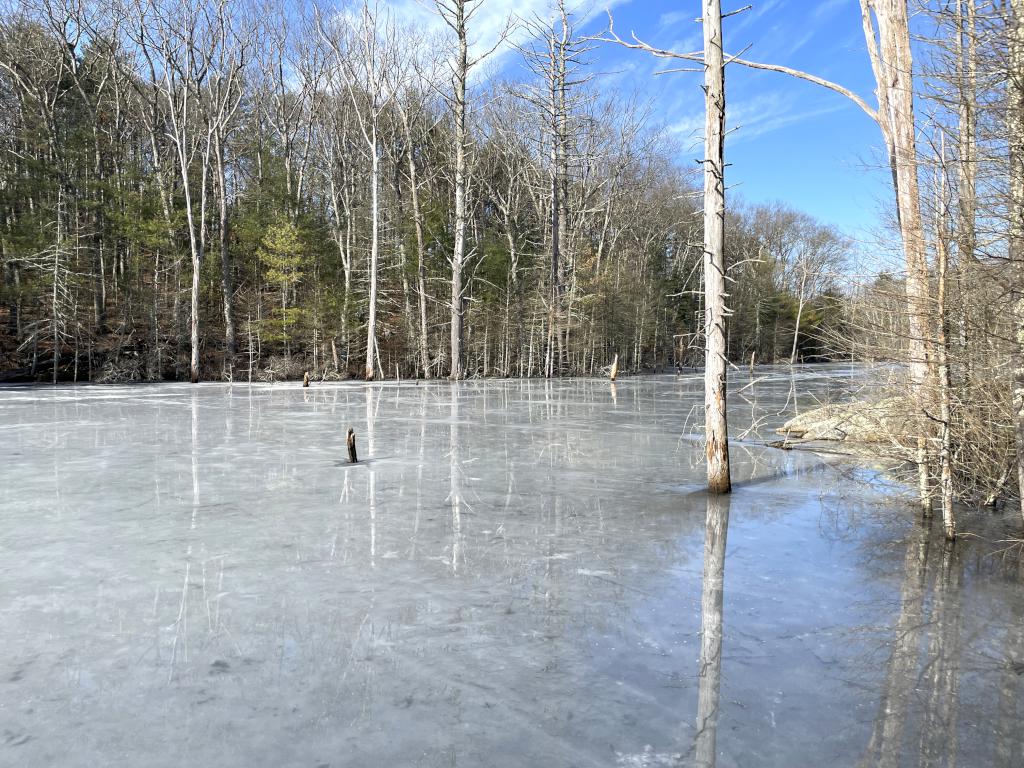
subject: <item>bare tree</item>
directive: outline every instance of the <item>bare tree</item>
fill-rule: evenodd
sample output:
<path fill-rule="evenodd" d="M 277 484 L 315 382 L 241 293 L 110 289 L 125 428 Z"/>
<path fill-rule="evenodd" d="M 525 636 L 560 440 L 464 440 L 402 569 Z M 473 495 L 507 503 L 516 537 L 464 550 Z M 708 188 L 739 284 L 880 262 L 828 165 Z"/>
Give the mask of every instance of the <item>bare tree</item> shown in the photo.
<path fill-rule="evenodd" d="M 545 373 L 548 377 L 561 374 L 566 363 L 570 316 L 566 302 L 566 283 L 573 283 L 572 256 L 567 252 L 571 241 L 569 204 L 570 188 L 570 166 L 573 161 L 573 145 L 580 132 L 578 113 L 582 97 L 580 87 L 590 81 L 590 75 L 583 74 L 586 53 L 592 49 L 588 41 L 577 34 L 576 21 L 563 0 L 552 0 L 549 17 L 534 16 L 525 26 L 534 42 L 518 47 L 527 65 L 539 80 L 538 86 L 525 88 L 524 96 L 539 114 L 543 139 L 546 144 L 547 184 L 545 199 L 549 233 L 548 310 Z"/>
<path fill-rule="evenodd" d="M 380 244 L 380 174 L 382 117 L 393 97 L 389 82 L 398 52 L 394 42 L 394 25 L 389 16 L 380 13 L 379 2 L 364 0 L 357 20 L 335 16 L 325 24 L 321 13 L 317 11 L 317 27 L 335 54 L 333 68 L 349 95 L 370 161 L 371 233 L 369 264 L 369 301 L 364 375 L 366 380 L 372 380 L 380 366 L 376 335 L 378 300 L 378 269 Z"/>
<path fill-rule="evenodd" d="M 478 64 L 503 43 L 508 31 L 508 26 L 500 33 L 492 48 L 477 56 L 470 56 L 468 30 L 474 18 L 483 6 L 485 0 L 434 0 L 436 12 L 455 37 L 450 65 L 452 76 L 450 93 L 446 95 L 454 125 L 455 157 L 454 182 L 455 188 L 454 211 L 454 239 L 451 263 L 452 267 L 451 288 L 450 379 L 457 380 L 465 377 L 464 338 L 465 292 L 463 282 L 463 271 L 466 259 L 467 196 L 469 139 L 467 129 L 467 87 L 471 72 Z"/>
<path fill-rule="evenodd" d="M 953 504 L 954 500 L 952 469 L 952 391 L 950 369 L 949 315 L 947 305 L 948 270 L 950 237 L 948 223 L 950 216 L 946 184 L 946 164 L 944 143 L 940 141 L 939 160 L 936 176 L 935 237 L 937 292 L 937 304 L 936 308 L 938 336 L 936 346 L 940 431 L 939 462 L 940 466 L 939 485 L 945 537 L 952 542 L 956 535 Z"/>
<path fill-rule="evenodd" d="M 725 62 L 722 28 L 723 13 L 720 0 L 702 0 L 703 52 L 681 53 L 655 48 L 634 37 L 632 43 L 624 41 L 615 34 L 611 20 L 607 39 L 623 46 L 646 51 L 662 58 L 698 61 L 703 65 L 705 99 L 703 235 L 704 239 L 705 363 L 705 431 L 708 490 L 714 493 L 731 492 L 726 394 L 727 380 L 726 335 L 727 315 L 725 281 L 725 179 L 724 175 L 725 103 Z"/>
<path fill-rule="evenodd" d="M 421 187 L 425 181 L 417 164 L 416 148 L 423 143 L 431 127 L 427 109 L 428 93 L 434 89 L 438 65 L 428 48 L 430 41 L 417 36 L 414 30 L 406 29 L 403 40 L 411 65 L 411 77 L 406 77 L 396 84 L 401 92 L 395 102 L 395 110 L 399 120 L 405 142 L 405 160 L 416 245 L 416 261 L 418 334 L 417 347 L 420 368 L 425 379 L 432 376 L 429 351 L 428 305 L 425 219 L 421 204 Z"/>
<path fill-rule="evenodd" d="M 136 44 L 155 76 L 154 84 L 164 104 L 164 113 L 181 183 L 192 264 L 190 327 L 190 379 L 195 384 L 200 378 L 200 336 L 199 301 L 201 272 L 206 248 L 210 180 L 218 132 L 222 134 L 237 110 L 240 98 L 236 83 L 241 71 L 248 41 L 237 38 L 226 0 L 182 7 L 157 0 L 134 0 L 138 29 Z M 198 163 L 198 181 L 192 176 Z"/>
<path fill-rule="evenodd" d="M 705 428 L 708 490 L 715 493 L 725 493 L 731 490 L 726 402 L 727 361 L 725 344 L 727 315 L 725 281 L 725 175 L 724 152 L 725 128 L 725 71 L 722 30 L 722 12 L 720 0 L 704 0 L 702 17 L 704 36 L 705 144 L 704 173 L 704 272 L 705 294 Z"/>
<path fill-rule="evenodd" d="M 451 317 L 450 342 L 450 379 L 457 380 L 464 377 L 463 343 L 464 321 L 463 269 L 465 258 L 466 226 L 467 143 L 466 124 L 466 102 L 467 82 L 471 65 L 468 55 L 467 25 L 481 6 L 483 2 L 472 3 L 465 0 L 435 0 L 436 11 L 456 36 L 454 61 L 452 65 L 452 93 L 448 98 L 454 121 L 455 157 L 455 186 L 454 241 L 451 263 L 452 272 L 450 309 Z"/>
<path fill-rule="evenodd" d="M 535 190 L 534 177 L 538 170 L 531 154 L 530 136 L 532 127 L 531 117 L 523 107 L 522 101 L 509 84 L 502 84 L 488 95 L 484 117 L 486 140 L 485 151 L 485 168 L 481 180 L 491 201 L 498 209 L 509 256 L 505 290 L 503 345 L 501 368 L 506 375 L 511 375 L 513 350 L 519 351 L 525 323 L 521 263 L 526 249 L 531 246 L 532 229 L 527 218 L 531 195 Z M 520 354 L 519 375 L 524 375 L 523 360 Z"/>
<path fill-rule="evenodd" d="M 356 180 L 359 170 L 356 166 L 357 157 L 350 153 L 353 113 L 345 106 L 349 96 L 326 89 L 315 100 L 312 118 L 318 122 L 314 144 L 318 154 L 318 171 L 326 188 L 327 210 L 336 247 L 342 265 L 343 279 L 341 288 L 343 292 L 340 323 L 343 342 L 348 346 L 349 332 L 349 318 L 353 287 L 353 256 L 355 232 L 354 219 Z M 341 370 L 335 341 L 332 337 L 331 343 L 336 373 Z"/>
<path fill-rule="evenodd" d="M 798 301 L 790 358 L 791 365 L 796 362 L 801 321 L 807 300 L 818 292 L 822 283 L 836 272 L 849 246 L 845 238 L 832 228 L 818 225 L 805 216 L 800 216 L 800 239 L 793 254 L 790 268 Z"/>
<path fill-rule="evenodd" d="M 230 44 L 218 50 L 219 55 L 203 105 L 203 115 L 213 139 L 213 153 L 215 164 L 218 207 L 218 243 L 220 255 L 222 303 L 225 326 L 225 372 L 229 379 L 233 377 L 237 343 L 233 309 L 233 288 L 229 249 L 229 204 L 228 147 L 231 135 L 237 127 L 236 117 L 244 96 L 243 76 L 257 32 L 255 26 L 237 30 L 230 38 Z M 220 22 L 226 26 L 229 22 L 225 19 Z"/>

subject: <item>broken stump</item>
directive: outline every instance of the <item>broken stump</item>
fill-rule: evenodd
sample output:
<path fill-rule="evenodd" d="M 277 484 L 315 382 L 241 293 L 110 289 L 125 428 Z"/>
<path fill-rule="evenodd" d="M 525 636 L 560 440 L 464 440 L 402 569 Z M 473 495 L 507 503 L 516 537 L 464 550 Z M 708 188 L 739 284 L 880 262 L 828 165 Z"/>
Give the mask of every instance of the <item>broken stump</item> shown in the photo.
<path fill-rule="evenodd" d="M 350 427 L 348 430 L 346 442 L 347 446 L 348 456 L 349 463 L 357 463 L 358 461 L 356 446 L 354 429 Z"/>

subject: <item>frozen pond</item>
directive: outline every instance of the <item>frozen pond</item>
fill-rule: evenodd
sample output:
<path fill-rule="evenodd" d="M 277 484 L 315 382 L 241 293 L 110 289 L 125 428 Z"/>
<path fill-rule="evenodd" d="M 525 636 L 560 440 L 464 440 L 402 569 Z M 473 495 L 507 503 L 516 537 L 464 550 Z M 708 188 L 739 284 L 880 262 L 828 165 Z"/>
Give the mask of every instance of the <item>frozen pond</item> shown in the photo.
<path fill-rule="evenodd" d="M 1024 567 L 997 552 L 1013 527 L 992 512 L 966 518 L 961 527 L 975 533 L 948 552 L 892 486 L 834 456 L 764 449 L 744 427 L 763 419 L 762 438 L 796 407 L 843 396 L 852 371 L 834 366 L 733 376 L 731 404 L 735 493 L 716 504 L 703 495 L 699 376 L 595 380 L 375 384 L 79 386 L 0 389 L 0 766 L 38 766 L 758 766 L 1024 766 Z M 344 432 L 354 426 L 363 465 L 345 464 Z"/>

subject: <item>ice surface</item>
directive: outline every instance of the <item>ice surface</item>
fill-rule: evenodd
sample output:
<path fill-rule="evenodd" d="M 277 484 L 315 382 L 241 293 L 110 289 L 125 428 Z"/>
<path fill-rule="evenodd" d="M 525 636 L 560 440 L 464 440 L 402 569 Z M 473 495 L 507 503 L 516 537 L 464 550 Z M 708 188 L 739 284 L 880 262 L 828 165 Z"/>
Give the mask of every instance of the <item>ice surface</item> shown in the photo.
<path fill-rule="evenodd" d="M 695 375 L 631 379 L 395 384 L 73 386 L 0 388 L 0 764 L 14 766 L 641 766 L 665 765 L 774 766 L 930 765 L 1023 765 L 1024 577 L 1017 560 L 989 554 L 1005 545 L 965 537 L 951 553 L 915 519 L 896 487 L 833 456 L 765 449 L 746 428 L 757 421 L 764 436 L 797 408 L 844 395 L 856 370 L 834 366 L 733 373 L 731 404 L 735 490 L 717 507 L 702 494 L 701 379 Z M 993 540 L 1005 537 L 1005 523 L 987 515 L 967 518 L 962 525 Z M 343 438 L 355 428 L 362 464 L 347 465 Z M 724 535 L 704 538 L 708 513 Z"/>

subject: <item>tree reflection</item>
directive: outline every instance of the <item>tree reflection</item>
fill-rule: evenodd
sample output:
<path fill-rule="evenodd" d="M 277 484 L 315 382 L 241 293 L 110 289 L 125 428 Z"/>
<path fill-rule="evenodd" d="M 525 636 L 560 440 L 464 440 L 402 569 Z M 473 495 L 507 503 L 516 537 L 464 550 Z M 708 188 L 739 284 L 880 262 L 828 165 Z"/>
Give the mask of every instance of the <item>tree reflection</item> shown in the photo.
<path fill-rule="evenodd" d="M 1009 614 L 1003 642 L 1003 656 L 1000 660 L 1000 677 L 997 705 L 997 738 L 995 746 L 995 764 L 997 768 L 1020 768 L 1024 748 L 1022 742 L 1020 704 L 1022 700 L 1021 689 L 1024 678 L 1024 608 L 1020 601 L 1015 601 L 1009 609 Z M 1024 579 L 1024 557 L 1007 564 L 1011 572 L 1006 575 L 1019 590 Z"/>
<path fill-rule="evenodd" d="M 917 659 L 922 629 L 922 618 L 926 587 L 926 569 L 929 545 L 929 531 L 926 523 L 922 522 L 916 525 L 909 539 L 905 555 L 899 613 L 895 625 L 895 633 L 874 728 L 862 766 L 895 766 L 899 764 L 904 731 L 917 668 Z"/>
<path fill-rule="evenodd" d="M 883 689 L 871 738 L 860 766 L 900 766 L 905 757 L 917 752 L 919 766 L 955 766 L 957 755 L 957 715 L 959 703 L 960 666 L 962 657 L 961 602 L 964 564 L 961 550 L 935 540 L 928 520 L 916 524 L 908 539 L 903 568 L 903 583 Z M 912 746 L 913 740 L 906 734 L 908 723 L 918 723 L 919 731 L 916 749 Z M 930 585 L 929 571 L 934 571 L 934 582 Z"/>
<path fill-rule="evenodd" d="M 451 508 L 452 536 L 451 569 L 454 576 L 459 576 L 459 561 L 463 558 L 462 549 L 462 495 L 459 433 L 460 403 L 461 392 L 460 385 L 454 381 L 450 386 L 451 399 L 450 404 L 450 418 L 449 472 L 450 478 L 449 501 Z"/>
<path fill-rule="evenodd" d="M 943 541 L 941 558 L 938 564 L 931 614 L 931 636 L 927 647 L 925 665 L 925 680 L 931 690 L 922 724 L 920 738 L 921 766 L 954 765 L 957 746 L 956 735 L 961 650 L 961 594 L 963 567 L 960 551 Z"/>
<path fill-rule="evenodd" d="M 694 765 L 700 768 L 713 768 L 716 763 L 716 737 L 719 706 L 723 628 L 724 573 L 730 503 L 729 495 L 707 495 L 701 610 L 701 647 L 698 676 L 698 706 L 696 726 Z"/>

